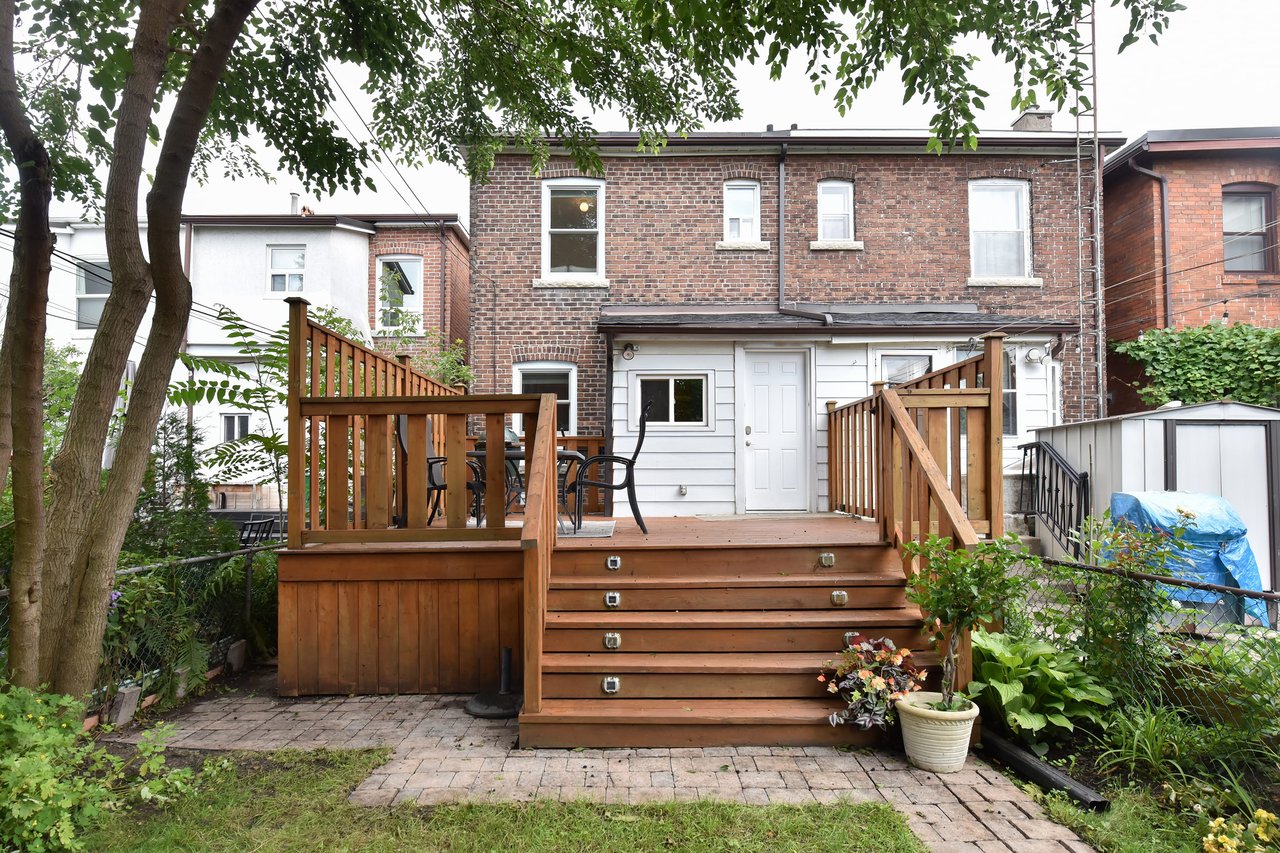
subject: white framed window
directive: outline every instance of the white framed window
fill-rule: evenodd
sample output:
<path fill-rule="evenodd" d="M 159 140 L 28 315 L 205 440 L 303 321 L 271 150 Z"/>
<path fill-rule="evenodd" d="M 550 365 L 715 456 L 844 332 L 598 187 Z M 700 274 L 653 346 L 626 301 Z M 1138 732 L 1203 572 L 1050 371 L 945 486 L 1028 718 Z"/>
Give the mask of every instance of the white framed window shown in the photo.
<path fill-rule="evenodd" d="M 582 178 L 546 179 L 542 186 L 542 275 L 544 279 L 605 279 L 605 245 L 604 233 L 605 181 Z"/>
<path fill-rule="evenodd" d="M 306 257 L 306 245 L 272 245 L 267 247 L 268 265 L 267 290 L 272 294 L 286 294 L 304 292 Z"/>
<path fill-rule="evenodd" d="M 758 182 L 749 180 L 732 180 L 724 184 L 724 242 L 760 242 L 760 186 Z"/>
<path fill-rule="evenodd" d="M 701 373 L 638 374 L 635 379 L 634 427 L 638 428 L 639 417 L 646 405 L 651 405 L 648 426 L 655 427 L 686 428 L 695 427 L 708 427 L 711 423 L 711 406 L 709 374 Z"/>
<path fill-rule="evenodd" d="M 520 362 L 513 366 L 513 392 L 521 394 L 534 394 L 555 393 L 557 400 L 556 406 L 557 418 L 556 429 L 558 433 L 569 435 L 576 434 L 576 415 L 577 365 L 570 362 L 547 361 Z M 523 435 L 523 424 L 521 415 L 513 415 L 513 430 Z"/>
<path fill-rule="evenodd" d="M 883 351 L 878 354 L 879 372 L 879 379 L 894 387 L 914 380 L 934 369 L 935 353 L 928 351 Z"/>
<path fill-rule="evenodd" d="M 1004 362 L 1002 374 L 1002 408 L 1003 434 L 1007 436 L 1016 436 L 1019 432 L 1018 426 L 1017 383 L 1016 374 L 1018 361 L 1016 348 L 1005 348 L 1003 352 Z"/>
<path fill-rule="evenodd" d="M 93 330 L 98 327 L 106 300 L 111 290 L 111 274 L 107 260 L 84 260 L 77 263 L 76 329 L 81 330 Z"/>
<path fill-rule="evenodd" d="M 982 179 L 969 182 L 969 216 L 972 277 L 979 279 L 1025 279 L 1031 277 L 1031 242 L 1029 185 L 1027 181 L 1004 179 Z"/>
<path fill-rule="evenodd" d="M 840 180 L 825 180 L 818 183 L 818 241 L 848 241 L 854 239 L 854 187 L 852 181 Z"/>
<path fill-rule="evenodd" d="M 423 308 L 423 259 L 419 256 L 403 255 L 379 256 L 376 263 L 378 303 L 376 321 L 376 329 L 383 330 L 399 327 L 406 315 L 416 315 L 420 321 Z"/>
<path fill-rule="evenodd" d="M 249 413 L 227 413 L 222 415 L 222 442 L 228 442 L 242 439 L 250 433 L 249 422 Z"/>

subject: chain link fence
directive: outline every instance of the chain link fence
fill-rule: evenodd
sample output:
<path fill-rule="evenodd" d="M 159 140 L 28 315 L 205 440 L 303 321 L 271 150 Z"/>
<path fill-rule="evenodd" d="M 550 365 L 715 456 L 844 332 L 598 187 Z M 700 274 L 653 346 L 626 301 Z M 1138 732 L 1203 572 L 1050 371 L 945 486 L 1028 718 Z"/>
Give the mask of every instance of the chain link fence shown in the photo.
<path fill-rule="evenodd" d="M 1163 761 L 1181 773 L 1215 779 L 1215 784 L 1240 786 L 1259 802 L 1280 802 L 1280 631 L 1276 631 L 1280 595 L 1065 561 L 1046 560 L 1032 575 L 1025 611 L 1012 617 L 1005 629 L 1079 651 L 1090 673 L 1113 692 L 1122 727 L 1113 722 L 1102 735 L 1111 742 L 1113 755 L 1128 755 L 1130 763 Z M 1161 754 L 1141 756 L 1142 749 Z M 1127 736 L 1133 743 L 1117 742 Z"/>
<path fill-rule="evenodd" d="M 225 662 L 229 648 L 239 640 L 246 640 L 252 653 L 267 654 L 274 652 L 276 615 L 275 544 L 264 544 L 233 551 L 118 570 L 107 608 L 107 619 L 98 684 L 88 703 L 90 711 L 108 704 L 116 692 L 136 686 L 143 697 L 153 693 L 166 698 L 201 685 L 207 672 Z M 9 590 L 0 588 L 0 668 L 6 667 L 9 643 Z"/>

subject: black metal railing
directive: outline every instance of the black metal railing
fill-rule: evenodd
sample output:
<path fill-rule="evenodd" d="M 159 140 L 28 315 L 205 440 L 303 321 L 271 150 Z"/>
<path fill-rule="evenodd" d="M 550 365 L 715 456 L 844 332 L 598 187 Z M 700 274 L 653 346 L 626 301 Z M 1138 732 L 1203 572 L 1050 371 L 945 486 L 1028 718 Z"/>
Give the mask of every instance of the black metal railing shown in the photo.
<path fill-rule="evenodd" d="M 1076 558 L 1080 557 L 1080 544 L 1073 536 L 1080 528 L 1091 511 L 1089 475 L 1085 472 L 1077 472 L 1056 449 L 1041 441 L 1020 445 L 1023 455 L 1022 477 L 1020 489 L 1019 509 L 1036 516 L 1038 524 L 1042 524 L 1065 551 Z"/>

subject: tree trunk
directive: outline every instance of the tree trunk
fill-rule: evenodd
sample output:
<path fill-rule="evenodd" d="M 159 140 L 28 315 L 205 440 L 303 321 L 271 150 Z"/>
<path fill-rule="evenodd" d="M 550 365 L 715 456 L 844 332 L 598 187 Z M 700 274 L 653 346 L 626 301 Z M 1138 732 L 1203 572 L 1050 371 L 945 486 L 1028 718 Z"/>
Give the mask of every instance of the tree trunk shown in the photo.
<path fill-rule="evenodd" d="M 15 531 L 14 559 L 10 574 L 10 634 L 8 664 L 10 681 L 21 686 L 36 687 L 40 683 L 38 666 L 45 526 L 43 492 L 43 375 L 46 317 L 53 240 L 48 217 L 53 192 L 48 151 L 35 133 L 22 105 L 13 60 L 14 1 L 0 1 L 0 124 L 19 175 L 19 216 L 14 238 L 13 263 L 5 340 L 6 387 L 3 394 L 7 430 L 11 430 L 12 451 L 6 454 L 5 467 L 11 467 Z"/>

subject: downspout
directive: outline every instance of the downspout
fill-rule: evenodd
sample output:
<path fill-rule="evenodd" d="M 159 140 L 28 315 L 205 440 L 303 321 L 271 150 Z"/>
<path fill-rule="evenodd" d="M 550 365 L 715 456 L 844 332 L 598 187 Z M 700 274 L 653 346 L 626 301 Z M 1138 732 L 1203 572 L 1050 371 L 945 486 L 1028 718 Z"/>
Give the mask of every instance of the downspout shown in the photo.
<path fill-rule="evenodd" d="M 1128 165 L 1134 171 L 1150 177 L 1158 181 L 1160 186 L 1161 216 L 1161 236 L 1163 259 L 1162 277 L 1164 301 L 1164 328 L 1173 327 L 1173 309 L 1170 276 L 1171 257 L 1169 237 L 1168 181 L 1167 177 L 1150 169 L 1139 166 L 1134 160 L 1129 160 Z"/>
<path fill-rule="evenodd" d="M 778 234 L 777 238 L 778 248 L 778 312 L 784 315 L 822 321 L 825 326 L 834 326 L 832 314 L 808 311 L 796 308 L 787 307 L 786 302 L 785 251 L 786 159 L 788 145 L 784 142 L 780 147 L 778 162 Z"/>

